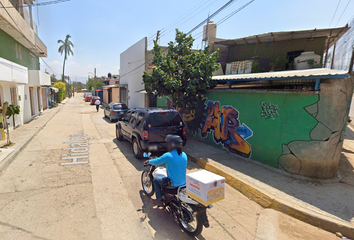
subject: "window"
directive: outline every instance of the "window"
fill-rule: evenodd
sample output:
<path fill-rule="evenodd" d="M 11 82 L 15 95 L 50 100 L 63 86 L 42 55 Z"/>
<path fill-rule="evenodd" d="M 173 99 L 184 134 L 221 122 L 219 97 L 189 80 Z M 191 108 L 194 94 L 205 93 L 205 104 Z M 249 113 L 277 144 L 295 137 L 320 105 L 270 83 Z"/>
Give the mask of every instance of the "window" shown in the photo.
<path fill-rule="evenodd" d="M 181 117 L 178 112 L 175 112 L 168 111 L 164 112 L 157 112 L 150 114 L 149 115 L 147 119 L 147 124 L 150 125 L 152 125 L 148 127 L 158 127 L 175 126 L 179 126 L 183 124 L 182 118 Z"/>
<path fill-rule="evenodd" d="M 137 118 L 137 127 L 140 128 L 143 126 L 144 118 L 145 118 L 145 114 L 143 113 L 139 113 L 138 117 Z"/>
<path fill-rule="evenodd" d="M 11 100 L 11 104 L 15 105 L 16 106 L 18 105 L 17 100 L 17 88 L 15 87 L 11 87 L 10 90 Z"/>
<path fill-rule="evenodd" d="M 36 70 L 37 68 L 36 59 L 34 55 L 30 54 L 30 69 L 32 70 Z"/>
<path fill-rule="evenodd" d="M 128 122 L 132 114 L 133 113 L 129 111 L 129 112 L 126 113 L 123 119 L 123 121 L 124 121 Z"/>
<path fill-rule="evenodd" d="M 128 107 L 124 104 L 114 104 L 113 107 L 114 110 L 128 109 Z"/>
<path fill-rule="evenodd" d="M 132 114 L 130 118 L 129 122 L 131 125 L 135 125 L 136 121 L 136 112 L 132 112 Z"/>

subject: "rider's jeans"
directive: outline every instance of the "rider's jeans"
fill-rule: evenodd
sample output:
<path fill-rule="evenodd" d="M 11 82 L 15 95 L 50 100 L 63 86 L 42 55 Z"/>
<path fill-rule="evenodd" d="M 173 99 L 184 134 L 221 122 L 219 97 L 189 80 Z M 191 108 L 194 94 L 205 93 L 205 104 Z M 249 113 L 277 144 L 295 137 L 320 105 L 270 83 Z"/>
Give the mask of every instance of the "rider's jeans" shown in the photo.
<path fill-rule="evenodd" d="M 162 200 L 162 192 L 161 187 L 165 179 L 169 179 L 166 177 L 161 176 L 157 176 L 153 179 L 155 192 L 156 198 L 158 200 Z"/>

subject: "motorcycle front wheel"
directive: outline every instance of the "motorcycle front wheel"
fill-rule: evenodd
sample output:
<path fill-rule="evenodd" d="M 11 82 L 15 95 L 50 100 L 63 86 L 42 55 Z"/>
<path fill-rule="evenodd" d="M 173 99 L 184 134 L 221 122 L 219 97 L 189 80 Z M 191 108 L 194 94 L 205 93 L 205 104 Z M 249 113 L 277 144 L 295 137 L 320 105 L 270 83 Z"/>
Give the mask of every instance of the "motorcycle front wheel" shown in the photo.
<path fill-rule="evenodd" d="M 148 170 L 144 170 L 142 173 L 141 180 L 143 190 L 147 196 L 151 197 L 154 193 L 153 179 L 150 177 L 149 172 Z"/>
<path fill-rule="evenodd" d="M 183 230 L 189 235 L 194 237 L 199 235 L 202 231 L 203 227 L 202 223 L 199 218 L 195 215 L 194 216 L 193 210 L 191 206 L 187 204 L 183 204 L 182 206 L 182 210 L 183 214 L 178 217 L 178 220 Z"/>

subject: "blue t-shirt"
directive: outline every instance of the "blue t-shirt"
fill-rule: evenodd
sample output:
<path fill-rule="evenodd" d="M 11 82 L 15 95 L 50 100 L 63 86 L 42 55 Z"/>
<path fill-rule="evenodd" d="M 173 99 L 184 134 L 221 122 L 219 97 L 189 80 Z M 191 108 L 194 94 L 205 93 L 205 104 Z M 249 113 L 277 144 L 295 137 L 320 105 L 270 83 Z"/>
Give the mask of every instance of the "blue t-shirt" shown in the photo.
<path fill-rule="evenodd" d="M 178 155 L 178 154 L 177 150 L 173 150 L 173 151 L 165 153 L 160 157 L 156 159 L 149 160 L 149 164 L 156 166 L 160 165 L 164 163 L 166 164 L 166 168 L 168 177 L 172 180 L 172 185 L 177 187 L 178 186 L 185 185 L 186 183 L 186 178 L 187 160 L 187 156 L 183 151 L 181 155 Z"/>

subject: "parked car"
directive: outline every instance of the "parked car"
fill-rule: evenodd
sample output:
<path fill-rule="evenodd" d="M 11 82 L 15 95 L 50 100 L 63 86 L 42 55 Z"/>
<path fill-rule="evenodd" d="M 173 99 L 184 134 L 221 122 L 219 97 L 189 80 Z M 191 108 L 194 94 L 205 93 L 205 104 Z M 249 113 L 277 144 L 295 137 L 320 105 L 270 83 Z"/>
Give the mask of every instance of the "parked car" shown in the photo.
<path fill-rule="evenodd" d="M 90 105 L 94 105 L 96 100 L 100 100 L 100 97 L 98 96 L 93 96 L 91 100 L 91 101 Z"/>
<path fill-rule="evenodd" d="M 139 159 L 143 157 L 143 152 L 153 152 L 166 151 L 167 149 L 165 139 L 168 134 L 173 134 L 181 136 L 185 145 L 187 140 L 185 123 L 183 121 L 179 113 L 173 109 L 151 108 L 142 108 L 140 109 L 136 108 L 127 112 L 121 120 L 120 118 L 116 124 L 116 136 L 119 141 L 126 139 L 132 143 L 133 152 L 135 157 Z"/>
<path fill-rule="evenodd" d="M 85 99 L 86 102 L 90 102 L 92 98 L 92 94 L 86 94 Z"/>
<path fill-rule="evenodd" d="M 114 120 L 119 120 L 117 119 L 123 118 L 123 117 L 128 110 L 129 110 L 125 103 L 114 103 L 112 102 L 105 107 L 104 112 L 104 116 L 109 118 L 111 122 Z"/>

